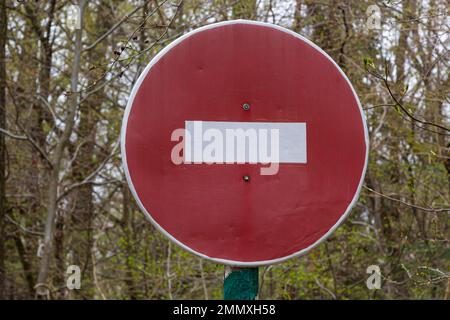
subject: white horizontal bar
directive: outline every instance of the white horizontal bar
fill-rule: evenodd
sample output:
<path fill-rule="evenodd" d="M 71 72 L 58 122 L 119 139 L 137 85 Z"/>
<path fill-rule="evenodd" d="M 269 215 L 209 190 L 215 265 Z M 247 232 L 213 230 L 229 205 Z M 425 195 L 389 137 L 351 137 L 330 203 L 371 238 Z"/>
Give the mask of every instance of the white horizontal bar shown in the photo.
<path fill-rule="evenodd" d="M 306 123 L 280 122 L 234 122 L 212 121 L 188 121 L 185 124 L 186 135 L 185 140 L 185 162 L 204 163 L 301 163 L 307 163 Z M 209 155 L 214 148 L 214 156 Z"/>

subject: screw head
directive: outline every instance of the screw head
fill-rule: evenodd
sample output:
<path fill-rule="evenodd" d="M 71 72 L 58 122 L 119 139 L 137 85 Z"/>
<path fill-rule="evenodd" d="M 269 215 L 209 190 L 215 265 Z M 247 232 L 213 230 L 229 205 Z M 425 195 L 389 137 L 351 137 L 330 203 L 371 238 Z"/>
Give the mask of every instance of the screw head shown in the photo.
<path fill-rule="evenodd" d="M 248 103 L 244 103 L 242 106 L 243 109 L 247 111 L 248 110 L 250 109 L 250 105 Z"/>
<path fill-rule="evenodd" d="M 244 174 L 243 179 L 245 182 L 249 182 L 250 180 L 250 176 L 249 175 L 245 175 Z"/>

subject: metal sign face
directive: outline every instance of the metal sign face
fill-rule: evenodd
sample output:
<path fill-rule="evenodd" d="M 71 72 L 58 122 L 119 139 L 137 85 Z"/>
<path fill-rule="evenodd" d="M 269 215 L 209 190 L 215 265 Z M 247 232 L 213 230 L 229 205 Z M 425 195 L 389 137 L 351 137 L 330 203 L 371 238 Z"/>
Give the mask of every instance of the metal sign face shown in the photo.
<path fill-rule="evenodd" d="M 208 25 L 184 35 L 162 50 L 148 65 L 133 88 L 124 117 L 122 131 L 122 157 L 129 186 L 140 207 L 150 221 L 174 242 L 197 255 L 222 263 L 240 266 L 255 266 L 279 262 L 306 252 L 330 235 L 350 212 L 358 197 L 367 165 L 368 141 L 367 129 L 360 103 L 348 79 L 332 59 L 310 41 L 289 30 L 270 24 L 241 20 Z"/>

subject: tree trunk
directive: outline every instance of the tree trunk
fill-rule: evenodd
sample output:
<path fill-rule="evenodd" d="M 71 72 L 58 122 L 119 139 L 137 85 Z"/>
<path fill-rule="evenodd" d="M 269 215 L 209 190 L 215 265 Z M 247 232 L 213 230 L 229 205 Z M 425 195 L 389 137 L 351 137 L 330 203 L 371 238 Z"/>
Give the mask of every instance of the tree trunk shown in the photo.
<path fill-rule="evenodd" d="M 73 178 L 75 182 L 81 182 L 95 170 L 97 164 L 94 157 L 95 153 L 95 146 L 96 124 L 98 120 L 96 109 L 100 109 L 102 103 L 105 99 L 103 89 L 96 88 L 103 84 L 97 80 L 101 77 L 102 72 L 101 68 L 95 68 L 89 72 L 87 76 L 89 80 L 89 90 L 96 90 L 85 101 L 80 104 L 79 109 L 80 118 L 78 130 L 78 140 L 81 145 L 79 149 L 78 155 L 73 164 Z M 81 269 L 81 278 L 85 292 L 93 286 L 93 268 L 91 258 L 92 254 L 93 238 L 94 207 L 93 202 L 93 185 L 88 183 L 81 186 L 77 189 L 74 198 L 74 210 L 71 217 L 75 232 L 73 233 L 71 247 L 74 257 L 74 264 L 78 265 Z M 110 14 L 110 10 L 98 9 L 95 24 L 95 33 L 88 37 L 89 43 L 93 43 L 111 27 Z M 88 65 L 92 66 L 106 64 L 105 58 L 107 51 L 106 41 L 103 41 L 90 51 L 87 60 Z"/>
<path fill-rule="evenodd" d="M 48 189 L 48 202 L 47 217 L 45 227 L 45 234 L 44 238 L 42 259 L 41 259 L 36 287 L 37 289 L 37 294 L 44 295 L 48 295 L 48 276 L 52 251 L 55 225 L 55 221 L 57 210 L 57 204 L 59 177 L 64 151 L 74 127 L 76 112 L 79 100 L 78 85 L 82 47 L 82 37 L 83 15 L 86 0 L 80 0 L 79 4 L 80 8 L 81 22 L 81 28 L 76 30 L 75 46 L 71 80 L 71 90 L 68 102 L 68 108 L 66 120 L 66 126 L 56 146 L 52 159 L 52 169 Z"/>
<path fill-rule="evenodd" d="M 6 255 L 5 250 L 6 250 L 5 241 L 6 208 L 5 197 L 6 163 L 5 136 L 0 133 L 0 300 L 6 298 L 6 280 L 5 259 Z M 6 0 L 0 0 L 0 128 L 6 128 L 6 122 L 6 61 L 5 52 L 7 37 L 7 25 Z"/>

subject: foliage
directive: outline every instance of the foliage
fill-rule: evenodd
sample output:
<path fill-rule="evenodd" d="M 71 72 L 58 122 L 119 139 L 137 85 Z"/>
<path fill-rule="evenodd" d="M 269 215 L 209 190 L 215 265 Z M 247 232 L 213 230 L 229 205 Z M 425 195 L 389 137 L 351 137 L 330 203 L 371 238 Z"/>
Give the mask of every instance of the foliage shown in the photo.
<path fill-rule="evenodd" d="M 0 35 L 5 41 L 6 58 L 1 63 L 6 68 L 5 83 L 0 89 L 7 97 L 0 110 L 6 122 L 0 134 L 6 139 L 2 155 L 0 183 L 5 183 L 4 204 L 0 206 L 0 247 L 1 297 L 12 299 L 38 298 L 71 299 L 222 299 L 223 267 L 200 259 L 171 244 L 146 221 L 129 193 L 121 166 L 118 141 L 122 116 L 132 86 L 148 61 L 160 50 L 177 37 L 201 25 L 236 18 L 246 18 L 278 24 L 305 35 L 325 50 L 343 69 L 355 87 L 366 114 L 370 138 L 370 163 L 361 196 L 347 221 L 325 242 L 303 257 L 260 269 L 260 299 L 442 299 L 450 296 L 449 259 L 449 111 L 449 44 L 448 6 L 446 1 L 405 1 L 401 2 L 332 0 L 322 1 L 281 0 L 147 1 L 91 0 L 85 8 L 80 53 L 76 49 L 76 28 L 71 24 L 74 8 L 70 1 L 1 1 L 6 4 L 7 32 Z M 82 290 L 68 290 L 65 284 L 67 267 L 73 263 L 82 267 Z M 383 280 L 381 290 L 368 290 L 366 268 L 374 264 L 380 266 Z M 374 3 L 380 8 L 381 20 L 380 29 L 367 28 L 366 8 Z M 70 135 L 67 144 L 61 145 L 65 130 Z M 45 245 L 45 235 L 50 235 L 51 247 Z M 49 266 L 42 262 L 45 255 L 49 258 Z M 39 287 L 45 295 L 35 295 Z M 71 119 L 74 123 L 73 129 L 67 126 Z M 73 70 L 80 72 L 74 79 Z"/>

